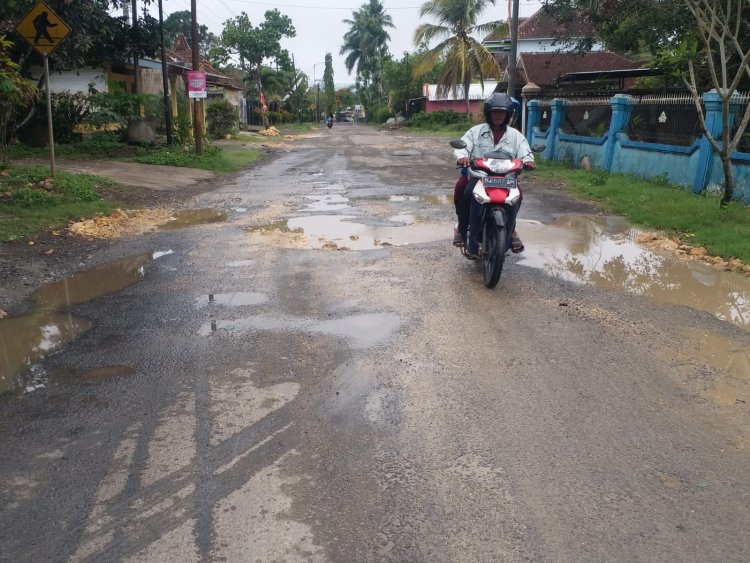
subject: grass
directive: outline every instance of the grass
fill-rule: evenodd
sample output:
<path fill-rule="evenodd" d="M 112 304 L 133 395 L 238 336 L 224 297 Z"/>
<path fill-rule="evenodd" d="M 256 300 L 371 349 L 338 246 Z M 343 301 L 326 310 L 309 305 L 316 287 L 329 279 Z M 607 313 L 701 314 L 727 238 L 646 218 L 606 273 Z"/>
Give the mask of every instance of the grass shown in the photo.
<path fill-rule="evenodd" d="M 148 164 L 194 168 L 206 170 L 217 173 L 231 173 L 239 171 L 261 158 L 263 154 L 261 150 L 255 149 L 248 149 L 240 151 L 223 151 L 215 147 L 204 147 L 204 154 L 198 157 L 193 150 L 185 150 L 175 147 L 138 148 L 136 155 L 126 160 Z"/>
<path fill-rule="evenodd" d="M 6 170 L 0 170 L 0 241 L 9 241 L 64 227 L 71 217 L 88 218 L 100 213 L 108 214 L 119 206 L 117 202 L 103 200 L 98 193 L 98 187 L 118 186 L 116 182 L 93 175 L 58 172 L 54 180 L 48 180 L 49 168 L 13 167 Z M 112 136 L 106 136 L 91 141 L 71 144 L 56 145 L 56 156 L 78 160 L 118 158 L 124 160 L 149 164 L 197 168 L 220 174 L 238 172 L 263 156 L 262 150 L 253 148 L 223 151 L 207 142 L 204 146 L 204 154 L 198 158 L 193 151 L 175 147 L 158 146 L 154 147 L 138 147 L 112 141 Z M 49 158 L 48 148 L 34 148 L 20 144 L 11 146 L 11 158 Z"/>
<path fill-rule="evenodd" d="M 14 167 L 0 172 L 0 241 L 9 241 L 65 226 L 71 217 L 89 218 L 99 213 L 109 213 L 116 207 L 116 203 L 102 200 L 97 193 L 98 188 L 108 186 L 117 186 L 116 182 L 93 175 L 58 172 L 54 180 L 48 178 L 48 170 L 43 168 L 32 168 Z"/>
<path fill-rule="evenodd" d="M 106 159 L 124 160 L 148 164 L 164 165 L 202 169 L 218 173 L 231 173 L 236 172 L 261 158 L 263 153 L 259 150 L 251 149 L 236 151 L 224 151 L 210 145 L 210 141 L 204 142 L 204 155 L 197 157 L 191 147 L 188 151 L 180 147 L 163 145 L 149 146 L 135 146 L 119 142 L 111 134 L 96 135 L 90 140 L 67 144 L 55 144 L 55 157 L 77 160 Z M 10 159 L 33 158 L 49 158 L 49 150 L 45 147 L 39 148 L 21 144 L 15 144 L 10 147 Z"/>
<path fill-rule="evenodd" d="M 570 187 L 573 193 L 582 199 L 593 202 L 606 211 L 624 216 L 632 223 L 663 231 L 670 236 L 675 235 L 689 245 L 704 246 L 710 254 L 728 259 L 737 258 L 750 265 L 750 207 L 739 203 L 733 203 L 723 208 L 719 206 L 720 197 L 713 195 L 695 195 L 687 188 L 668 184 L 664 179 L 654 182 L 623 175 L 607 174 L 598 170 L 582 170 L 572 169 L 562 164 L 542 161 L 535 175 L 542 180 L 562 181 Z"/>

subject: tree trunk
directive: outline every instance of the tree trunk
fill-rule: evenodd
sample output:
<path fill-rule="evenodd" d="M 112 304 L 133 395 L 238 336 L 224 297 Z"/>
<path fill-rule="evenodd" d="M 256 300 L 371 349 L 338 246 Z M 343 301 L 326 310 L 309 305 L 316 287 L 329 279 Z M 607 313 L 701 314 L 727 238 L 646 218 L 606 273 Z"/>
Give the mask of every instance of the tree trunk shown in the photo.
<path fill-rule="evenodd" d="M 720 205 L 723 207 L 728 206 L 732 199 L 734 188 L 734 184 L 733 171 L 731 163 L 731 154 L 722 155 L 721 156 L 725 182 L 724 187 L 723 194 Z"/>
<path fill-rule="evenodd" d="M 259 93 L 259 102 L 263 96 L 262 92 L 261 75 L 261 62 L 259 62 L 257 66 L 257 73 Z M 261 111 L 264 129 L 269 129 L 269 121 L 268 117 L 267 112 L 263 107 L 261 103 Z"/>
<path fill-rule="evenodd" d="M 471 117 L 471 112 L 469 95 L 470 79 L 465 79 L 463 86 L 464 88 L 465 103 L 466 109 L 466 121 L 473 121 Z"/>

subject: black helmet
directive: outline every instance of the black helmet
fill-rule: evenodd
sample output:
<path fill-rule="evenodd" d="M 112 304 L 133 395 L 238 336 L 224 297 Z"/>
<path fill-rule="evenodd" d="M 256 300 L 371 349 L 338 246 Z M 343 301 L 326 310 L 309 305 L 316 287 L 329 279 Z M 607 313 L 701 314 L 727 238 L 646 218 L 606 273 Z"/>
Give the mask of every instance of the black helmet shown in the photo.
<path fill-rule="evenodd" d="M 507 125 L 512 117 L 514 112 L 515 106 L 511 97 L 504 93 L 493 93 L 484 101 L 484 113 L 485 119 L 488 124 L 491 124 L 491 111 L 496 110 L 503 110 L 507 113 L 503 124 Z"/>

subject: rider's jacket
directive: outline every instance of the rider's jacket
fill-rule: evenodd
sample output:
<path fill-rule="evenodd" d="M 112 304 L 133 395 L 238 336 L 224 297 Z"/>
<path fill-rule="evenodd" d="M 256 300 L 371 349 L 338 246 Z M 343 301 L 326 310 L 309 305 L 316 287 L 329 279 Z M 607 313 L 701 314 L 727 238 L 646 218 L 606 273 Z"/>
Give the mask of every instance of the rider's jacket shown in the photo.
<path fill-rule="evenodd" d="M 470 153 L 475 157 L 481 157 L 486 153 L 495 150 L 503 150 L 524 162 L 534 162 L 534 157 L 526 138 L 517 130 L 509 126 L 498 143 L 494 144 L 493 135 L 489 124 L 485 123 L 470 128 L 461 138 L 467 145 L 465 149 L 454 149 L 454 156 L 456 161 L 462 158 L 469 158 Z"/>

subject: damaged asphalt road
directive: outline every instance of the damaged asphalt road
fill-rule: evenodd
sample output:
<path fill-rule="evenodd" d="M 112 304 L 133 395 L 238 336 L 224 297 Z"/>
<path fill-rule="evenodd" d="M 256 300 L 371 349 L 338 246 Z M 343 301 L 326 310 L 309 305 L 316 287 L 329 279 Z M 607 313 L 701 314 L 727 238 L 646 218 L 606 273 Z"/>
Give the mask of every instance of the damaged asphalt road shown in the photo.
<path fill-rule="evenodd" d="M 126 239 L 93 252 L 97 268 L 30 296 L 46 306 L 4 321 L 4 370 L 17 366 L 0 404 L 0 559 L 7 561 L 744 561 L 750 559 L 749 451 L 747 328 L 732 317 L 623 291 L 617 285 L 593 286 L 511 256 L 496 291 L 484 289 L 478 269 L 451 247 L 453 171 L 448 143 L 355 125 L 340 124 L 278 150 L 269 160 L 194 200 L 194 209 L 214 210 L 187 216 L 181 226 Z M 559 219 L 596 213 L 528 175 L 520 231 L 528 244 L 563 224 Z M 556 267 L 581 273 L 587 263 L 562 259 Z M 622 270 L 623 258 L 607 272 Z"/>

